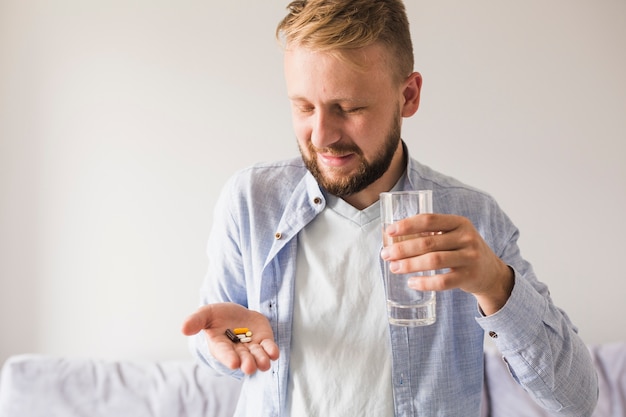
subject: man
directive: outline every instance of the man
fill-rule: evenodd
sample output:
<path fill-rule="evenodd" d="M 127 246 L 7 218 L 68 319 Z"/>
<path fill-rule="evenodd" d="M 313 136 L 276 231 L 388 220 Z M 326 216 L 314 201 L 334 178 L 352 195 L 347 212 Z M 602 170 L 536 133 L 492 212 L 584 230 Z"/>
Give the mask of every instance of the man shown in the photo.
<path fill-rule="evenodd" d="M 566 315 L 553 305 L 546 286 L 539 282 L 517 248 L 518 231 L 490 196 L 432 170 L 411 158 L 401 138 L 401 122 L 418 110 L 422 79 L 413 69 L 413 54 L 405 8 L 400 0 L 313 0 L 292 2 L 276 33 L 285 43 L 284 71 L 301 158 L 247 168 L 231 179 L 219 201 L 209 243 L 210 266 L 202 292 L 204 306 L 186 320 L 182 332 L 192 336 L 199 360 L 217 370 L 245 378 L 237 416 L 478 416 L 483 378 L 483 334 L 487 331 L 501 351 L 516 378 L 545 408 L 567 416 L 590 416 L 597 398 L 597 381 L 588 353 Z M 415 290 L 438 290 L 436 324 L 423 327 L 401 327 L 388 325 L 380 261 L 389 260 L 395 273 L 442 270 L 440 275 L 410 278 L 408 285 Z M 378 194 L 394 189 L 433 189 L 435 215 L 417 215 L 383 231 L 393 236 L 420 235 L 381 250 Z M 253 329 L 252 343 L 235 343 L 223 334 L 226 329 L 243 326 Z"/>

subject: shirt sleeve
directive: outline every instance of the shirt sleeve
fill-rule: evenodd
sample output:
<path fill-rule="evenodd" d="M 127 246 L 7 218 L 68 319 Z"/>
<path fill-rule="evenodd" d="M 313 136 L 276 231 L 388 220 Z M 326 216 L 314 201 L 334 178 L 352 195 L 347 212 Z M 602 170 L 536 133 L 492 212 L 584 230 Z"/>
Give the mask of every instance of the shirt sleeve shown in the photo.
<path fill-rule="evenodd" d="M 502 355 L 513 378 L 535 399 L 538 404 L 556 415 L 577 417 L 590 416 L 597 402 L 598 394 L 597 374 L 587 347 L 577 333 L 577 329 L 564 311 L 554 304 L 547 285 L 538 279 L 531 264 L 522 257 L 518 243 L 519 230 L 492 199 L 491 204 L 481 209 L 483 217 L 479 225 L 485 226 L 480 231 L 495 252 L 514 272 L 514 287 L 506 304 L 496 314 L 476 317 L 477 322 L 491 338 Z"/>
<path fill-rule="evenodd" d="M 490 316 L 477 318 L 478 323 L 494 341 L 515 380 L 534 397 L 538 404 L 557 415 L 568 416 L 591 416 L 597 402 L 598 394 L 597 376 L 588 349 L 578 335 L 576 330 L 565 313 L 554 306 L 547 292 L 544 294 L 533 285 L 533 281 L 523 277 L 516 269 L 514 289 L 506 305 L 498 312 Z"/>
<path fill-rule="evenodd" d="M 233 192 L 235 179 L 231 178 L 226 184 L 218 199 L 214 210 L 213 223 L 206 248 L 208 261 L 208 267 L 200 291 L 200 305 L 221 302 L 233 302 L 247 306 L 247 298 L 240 244 L 237 237 L 239 233 L 239 226 L 233 215 L 236 205 L 233 200 L 235 193 Z M 219 373 L 233 376 L 237 378 L 243 378 L 243 373 L 239 370 L 232 370 L 220 363 L 210 354 L 206 336 L 203 331 L 189 338 L 189 347 L 192 354 L 199 363 L 213 369 Z"/>

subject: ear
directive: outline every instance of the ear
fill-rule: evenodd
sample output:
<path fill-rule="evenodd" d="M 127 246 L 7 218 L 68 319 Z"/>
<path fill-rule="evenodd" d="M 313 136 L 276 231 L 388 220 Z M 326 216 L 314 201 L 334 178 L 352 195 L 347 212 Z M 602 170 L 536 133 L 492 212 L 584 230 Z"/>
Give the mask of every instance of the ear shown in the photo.
<path fill-rule="evenodd" d="M 416 113 L 419 107 L 421 87 L 422 85 L 422 79 L 421 74 L 417 72 L 413 72 L 405 81 L 403 91 L 404 103 L 402 107 L 402 117 L 409 117 Z"/>

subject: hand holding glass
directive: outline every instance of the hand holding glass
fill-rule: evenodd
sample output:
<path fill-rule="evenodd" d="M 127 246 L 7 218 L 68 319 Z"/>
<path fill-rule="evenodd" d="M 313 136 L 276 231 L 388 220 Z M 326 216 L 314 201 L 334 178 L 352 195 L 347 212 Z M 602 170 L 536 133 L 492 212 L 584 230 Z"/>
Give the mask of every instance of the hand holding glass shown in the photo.
<path fill-rule="evenodd" d="M 402 326 L 421 326 L 434 324 L 436 320 L 436 293 L 432 291 L 417 291 L 408 287 L 408 279 L 414 276 L 433 275 L 435 271 L 428 271 L 405 274 L 394 274 L 389 270 L 389 261 L 384 261 L 384 277 L 389 319 L 390 324 Z M 402 236 L 391 238 L 384 232 L 389 225 L 397 221 L 423 213 L 432 213 L 432 190 L 427 190 L 411 191 L 388 192 L 380 194 L 381 219 L 383 230 L 383 246 L 388 246 L 394 243 L 419 237 L 418 235 Z"/>

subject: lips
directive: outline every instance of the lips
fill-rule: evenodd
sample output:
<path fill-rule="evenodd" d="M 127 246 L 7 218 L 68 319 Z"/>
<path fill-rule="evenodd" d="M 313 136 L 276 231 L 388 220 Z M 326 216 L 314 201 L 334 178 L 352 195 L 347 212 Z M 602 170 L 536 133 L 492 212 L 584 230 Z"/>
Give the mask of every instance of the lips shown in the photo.
<path fill-rule="evenodd" d="M 344 166 L 349 163 L 353 159 L 355 155 L 353 153 L 342 155 L 338 155 L 324 154 L 318 153 L 318 157 L 321 163 L 327 166 L 334 167 L 340 167 Z"/>

